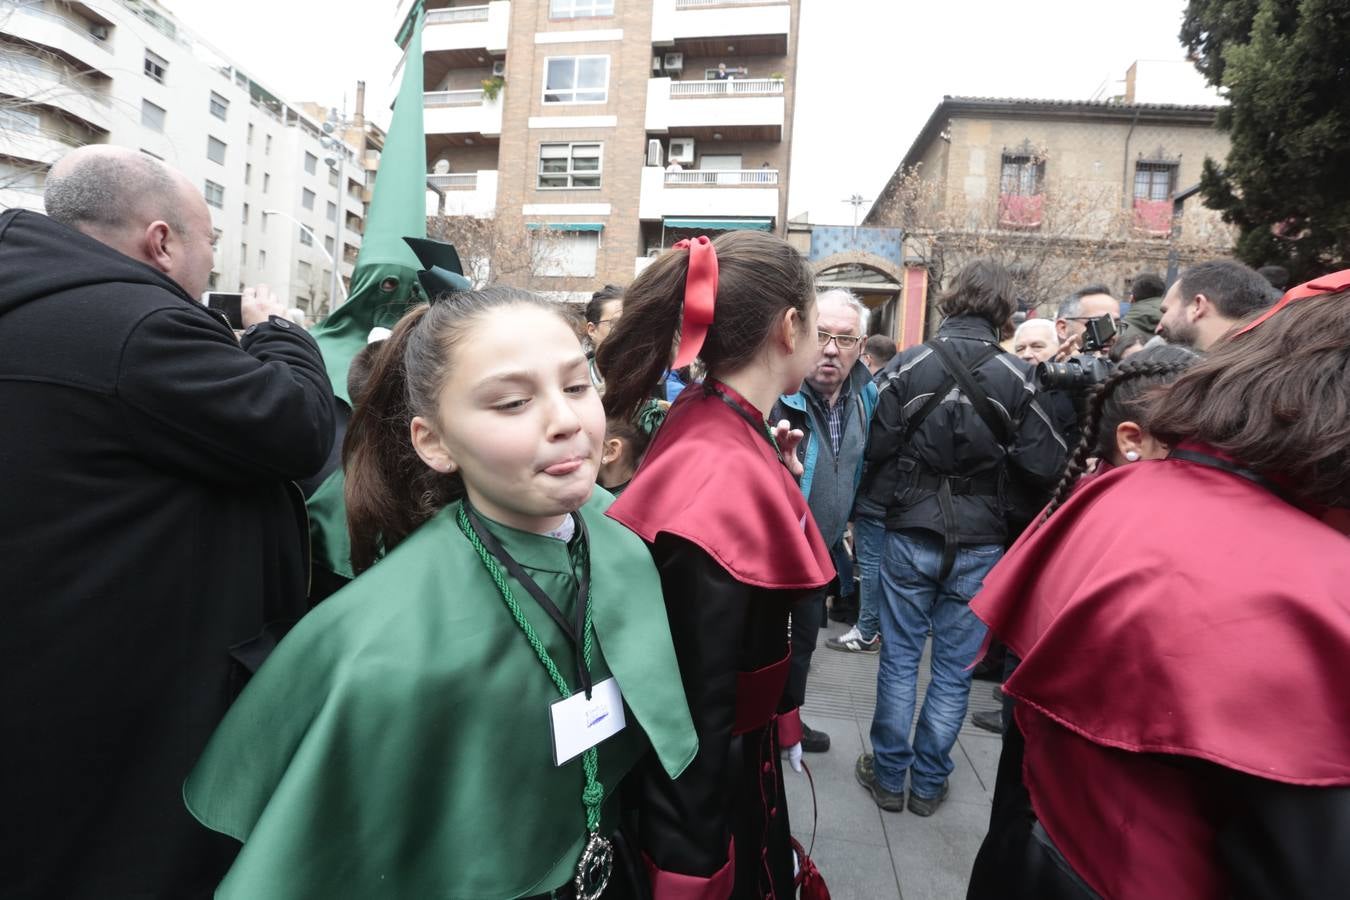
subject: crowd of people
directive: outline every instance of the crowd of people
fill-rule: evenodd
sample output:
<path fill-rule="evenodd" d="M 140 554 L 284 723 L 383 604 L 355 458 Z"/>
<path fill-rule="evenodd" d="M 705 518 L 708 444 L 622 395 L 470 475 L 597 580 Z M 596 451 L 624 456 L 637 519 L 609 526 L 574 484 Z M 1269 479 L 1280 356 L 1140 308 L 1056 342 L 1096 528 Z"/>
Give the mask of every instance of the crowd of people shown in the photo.
<path fill-rule="evenodd" d="M 1227 260 L 1194 264 L 1172 282 L 1141 273 L 1121 303 L 1104 284 L 1075 290 L 1050 317 L 1016 322 L 1018 289 L 1006 267 L 986 258 L 965 264 L 936 299 L 941 322 L 925 343 L 898 349 L 847 290 L 817 290 L 809 264 L 783 239 L 750 230 L 680 241 L 626 286 L 604 285 L 583 312 L 508 286 L 471 289 L 452 247 L 418 238 L 368 238 L 349 303 L 309 334 L 266 289 L 245 291 L 240 332 L 202 305 L 213 245 L 209 210 L 186 178 L 147 156 L 105 145 L 75 151 L 51 169 L 42 213 L 0 213 L 0 401 L 6 405 L 0 571 L 5 607 L 6 808 L 0 896 L 80 898 L 828 898 L 827 879 L 794 836 L 783 780 L 832 741 L 801 718 L 825 616 L 850 625 L 827 649 L 878 656 L 870 750 L 854 763 L 860 798 L 887 813 L 932 817 L 946 801 L 977 662 L 1003 683 L 1002 751 L 989 829 L 970 877 L 969 898 L 1329 898 L 1350 893 L 1350 705 L 1339 683 L 1350 640 L 1350 270 L 1283 291 L 1278 277 Z M 919 704 L 919 667 L 928 647 L 932 676 Z"/>

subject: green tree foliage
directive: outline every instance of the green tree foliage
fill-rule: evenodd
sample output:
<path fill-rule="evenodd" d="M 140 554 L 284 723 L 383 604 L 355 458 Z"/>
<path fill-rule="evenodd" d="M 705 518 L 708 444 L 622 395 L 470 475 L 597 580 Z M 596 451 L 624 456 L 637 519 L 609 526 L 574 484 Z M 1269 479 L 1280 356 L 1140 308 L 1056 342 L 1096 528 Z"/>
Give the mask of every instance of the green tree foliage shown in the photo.
<path fill-rule="evenodd" d="M 1180 36 L 1199 69 L 1212 84 L 1225 90 L 1230 105 L 1220 112 L 1219 127 L 1230 133 L 1231 150 L 1225 163 L 1206 159 L 1200 186 L 1206 203 L 1241 230 L 1235 253 L 1250 265 L 1283 264 L 1298 281 L 1350 265 L 1350 49 L 1350 5 L 1343 0 L 1190 0 Z"/>

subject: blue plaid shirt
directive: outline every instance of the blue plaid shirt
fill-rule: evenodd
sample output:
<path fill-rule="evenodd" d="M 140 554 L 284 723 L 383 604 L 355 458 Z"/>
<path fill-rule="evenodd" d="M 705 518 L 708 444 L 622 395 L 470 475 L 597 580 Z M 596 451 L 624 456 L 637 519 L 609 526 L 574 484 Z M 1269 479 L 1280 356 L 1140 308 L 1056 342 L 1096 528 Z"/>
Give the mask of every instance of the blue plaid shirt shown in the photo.
<path fill-rule="evenodd" d="M 837 455 L 840 449 L 850 391 L 850 383 L 846 378 L 836 401 L 832 406 L 822 399 L 825 411 L 832 451 Z"/>

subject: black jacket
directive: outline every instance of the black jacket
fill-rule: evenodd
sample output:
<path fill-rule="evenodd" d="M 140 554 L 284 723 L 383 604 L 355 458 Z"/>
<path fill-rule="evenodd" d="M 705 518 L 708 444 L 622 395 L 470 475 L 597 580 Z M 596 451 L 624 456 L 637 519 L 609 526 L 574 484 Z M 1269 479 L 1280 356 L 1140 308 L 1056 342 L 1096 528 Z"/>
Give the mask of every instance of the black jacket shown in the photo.
<path fill-rule="evenodd" d="M 1037 402 L 1034 386 L 1028 383 L 1025 363 L 1002 351 L 983 362 L 972 375 L 1005 423 L 1011 440 L 1004 446 L 959 389 L 953 389 L 917 428 L 908 444 L 903 439 L 906 423 L 947 380 L 947 373 L 933 349 L 925 344 L 906 350 L 891 360 L 872 423 L 862 492 L 868 502 L 885 509 L 888 530 L 923 529 L 946 535 L 936 479 L 951 476 L 956 539 L 959 544 L 1003 544 L 1008 537 L 1009 483 L 1013 478 L 1040 489 L 1050 488 L 1058 478 L 1066 459 L 1066 446 Z M 995 329 L 985 320 L 972 317 L 952 317 L 941 325 L 936 340 L 946 341 L 966 365 L 997 344 Z"/>
<path fill-rule="evenodd" d="M 330 387 L 317 346 L 303 330 L 279 319 L 250 329 L 239 344 L 228 327 L 162 274 L 36 212 L 13 211 L 0 215 L 0 503 L 1 707 L 4 711 L 4 764 L 0 769 L 5 824 L 0 829 L 0 897 L 104 900 L 209 897 L 239 845 L 196 824 L 181 803 L 181 785 L 203 745 L 278 630 L 303 613 L 308 565 L 303 506 L 291 480 L 314 473 L 325 461 L 334 433 Z"/>

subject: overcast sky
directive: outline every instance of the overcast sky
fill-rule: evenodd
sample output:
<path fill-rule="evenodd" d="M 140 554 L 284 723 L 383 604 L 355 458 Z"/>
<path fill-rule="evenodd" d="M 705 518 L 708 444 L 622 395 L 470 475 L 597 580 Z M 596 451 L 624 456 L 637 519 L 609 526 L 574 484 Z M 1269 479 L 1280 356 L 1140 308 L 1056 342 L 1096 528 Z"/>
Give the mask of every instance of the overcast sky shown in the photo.
<path fill-rule="evenodd" d="M 1084 99 L 1121 93 L 1126 69 L 1136 59 L 1179 59 L 1184 55 L 1177 38 L 1185 0 L 1026 0 L 1012 7 L 980 0 L 802 0 L 798 93 L 789 214 L 807 213 L 816 224 L 852 224 L 853 209 L 843 201 L 854 193 L 874 199 L 943 95 Z M 392 70 L 398 59 L 390 0 L 165 0 L 184 23 L 262 82 L 292 102 L 312 99 L 350 109 L 357 79 L 368 81 L 367 114 L 387 125 Z"/>

